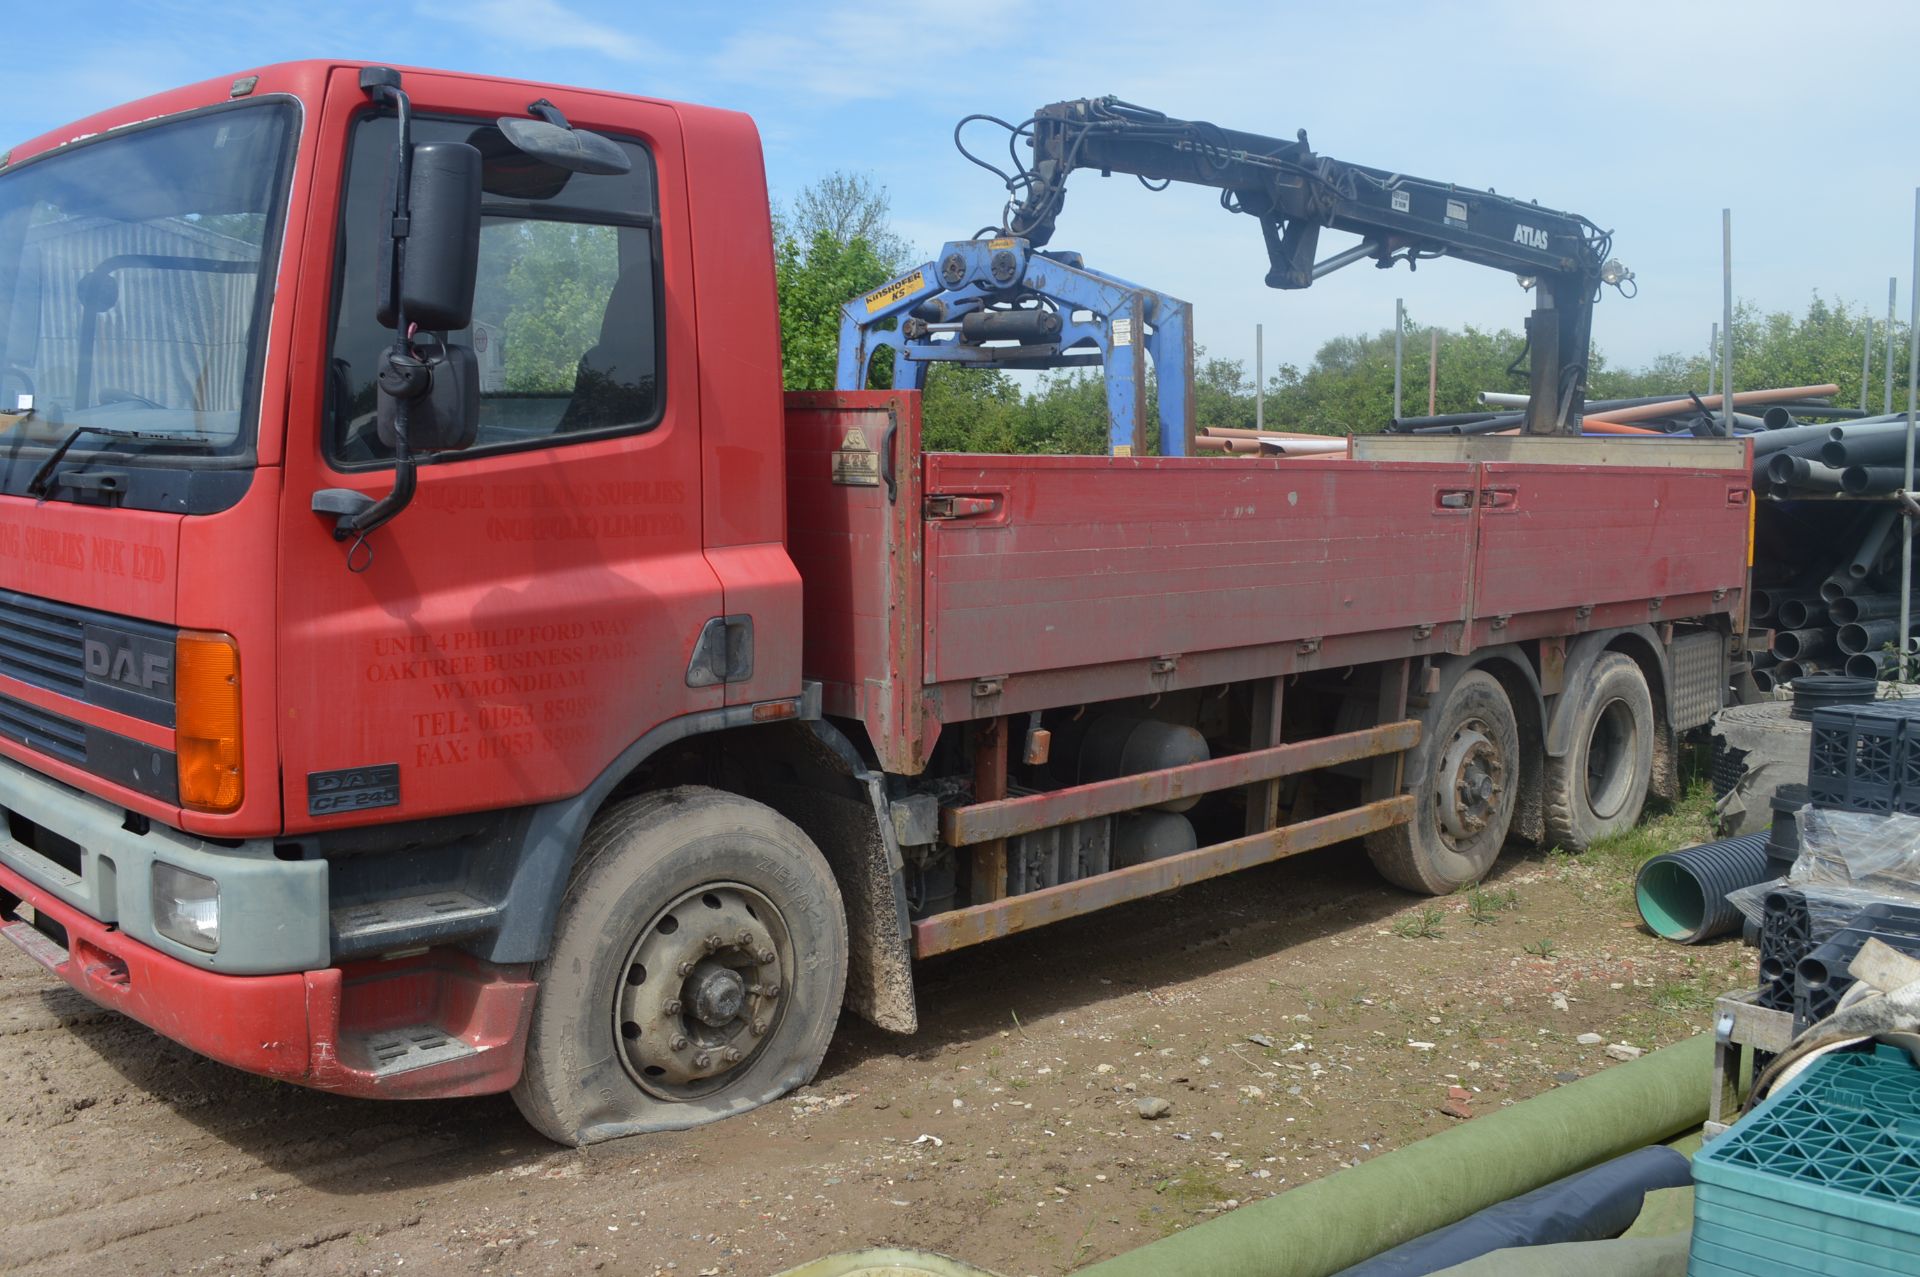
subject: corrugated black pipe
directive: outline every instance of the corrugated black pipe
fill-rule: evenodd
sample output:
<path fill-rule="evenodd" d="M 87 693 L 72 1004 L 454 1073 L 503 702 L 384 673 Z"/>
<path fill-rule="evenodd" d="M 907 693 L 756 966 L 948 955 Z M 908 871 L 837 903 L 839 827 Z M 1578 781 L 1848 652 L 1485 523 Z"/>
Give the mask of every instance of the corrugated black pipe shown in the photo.
<path fill-rule="evenodd" d="M 1647 1192 L 1692 1184 L 1690 1160 L 1666 1145 L 1650 1145 L 1488 1208 L 1448 1226 L 1416 1238 L 1344 1270 L 1335 1277 L 1426 1277 L 1505 1248 L 1607 1239 L 1621 1235 L 1642 1210 Z"/>
<path fill-rule="evenodd" d="M 1666 853 L 1646 861 L 1636 877 L 1636 898 L 1643 921 L 1659 936 L 1685 944 L 1699 943 L 1739 928 L 1741 913 L 1725 900 L 1728 893 L 1768 880 L 1767 846 L 1770 832 L 1761 832 Z"/>

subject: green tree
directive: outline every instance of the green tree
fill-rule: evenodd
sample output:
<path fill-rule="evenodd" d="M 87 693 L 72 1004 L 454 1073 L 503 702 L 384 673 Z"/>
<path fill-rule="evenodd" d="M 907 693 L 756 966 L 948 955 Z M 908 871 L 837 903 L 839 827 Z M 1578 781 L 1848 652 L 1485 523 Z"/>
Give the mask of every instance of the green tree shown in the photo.
<path fill-rule="evenodd" d="M 896 277 L 907 265 L 908 245 L 890 228 L 888 192 L 865 175 L 835 171 L 802 190 L 790 210 L 774 209 L 775 258 L 785 388 L 792 390 L 821 390 L 835 387 L 841 306 Z M 873 365 L 870 385 L 891 385 L 891 357 L 885 355 Z"/>
<path fill-rule="evenodd" d="M 785 388 L 792 390 L 821 390 L 835 387 L 841 307 L 850 300 L 879 287 L 895 274 L 865 239 L 837 241 L 828 230 L 820 229 L 805 244 L 790 235 L 776 243 L 776 272 Z M 881 369 L 881 385 L 890 384 L 890 363 Z"/>
<path fill-rule="evenodd" d="M 608 298 L 618 274 L 618 230 L 607 226 L 523 219 L 488 221 L 482 228 L 479 276 L 475 296 L 475 320 L 501 334 L 506 389 L 515 393 L 572 394 L 581 354 L 598 341 Z"/>
<path fill-rule="evenodd" d="M 877 259 L 887 266 L 891 277 L 910 266 L 911 246 L 891 228 L 890 193 L 866 174 L 834 170 L 802 190 L 790 209 L 775 209 L 776 238 L 791 238 L 803 245 L 811 245 L 816 235 L 824 232 L 836 243 L 847 244 L 864 239 Z"/>

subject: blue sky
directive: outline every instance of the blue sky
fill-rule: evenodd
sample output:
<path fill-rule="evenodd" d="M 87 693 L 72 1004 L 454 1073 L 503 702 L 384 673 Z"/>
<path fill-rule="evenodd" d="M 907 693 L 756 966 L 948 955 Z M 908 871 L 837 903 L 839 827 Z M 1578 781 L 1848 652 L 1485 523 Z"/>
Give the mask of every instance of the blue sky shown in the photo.
<path fill-rule="evenodd" d="M 312 3 L 69 0 L 9 6 L 9 91 L 0 98 L 0 147 L 120 100 L 268 61 L 314 56 L 361 57 L 596 87 L 746 109 L 760 122 L 776 198 L 835 168 L 867 171 L 890 189 L 898 229 L 926 253 L 999 217 L 998 182 L 954 154 L 951 125 L 972 110 L 1020 119 L 1047 101 L 1111 93 L 1177 115 L 1285 137 L 1305 127 L 1319 153 L 1484 188 L 1580 212 L 1615 231 L 1615 252 L 1639 274 L 1638 300 L 1608 295 L 1595 316 L 1596 341 L 1616 364 L 1701 347 L 1720 310 L 1720 208 L 1734 209 L 1736 291 L 1767 308 L 1802 309 L 1815 291 L 1885 311 L 1887 277 L 1901 276 L 1899 314 L 1907 315 L 1915 184 L 1910 95 L 1920 4 L 1687 0 L 1601 3 L 1161 3 L 1037 4 L 992 0 L 951 7 L 841 0 L 806 3 L 615 4 L 592 0 L 318 0 Z M 1215 352 L 1251 360 L 1253 324 L 1265 323 L 1268 359 L 1304 363 L 1326 337 L 1389 325 L 1397 295 L 1417 322 L 1517 326 L 1529 303 L 1508 276 L 1445 261 L 1387 275 L 1362 264 L 1298 294 L 1267 291 L 1258 225 L 1220 210 L 1211 191 L 1147 192 L 1131 181 L 1078 175 L 1054 244 L 1083 251 L 1091 264 L 1192 300 L 1199 341 Z"/>

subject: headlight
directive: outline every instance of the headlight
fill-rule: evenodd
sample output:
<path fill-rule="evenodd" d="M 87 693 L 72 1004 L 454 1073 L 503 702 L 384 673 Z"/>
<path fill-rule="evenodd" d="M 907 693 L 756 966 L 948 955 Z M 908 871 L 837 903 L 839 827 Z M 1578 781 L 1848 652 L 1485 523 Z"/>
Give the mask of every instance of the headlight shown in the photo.
<path fill-rule="evenodd" d="M 218 951 L 220 926 L 220 895 L 218 881 L 156 860 L 151 873 L 152 913 L 156 928 L 162 935 L 195 949 L 210 953 Z"/>

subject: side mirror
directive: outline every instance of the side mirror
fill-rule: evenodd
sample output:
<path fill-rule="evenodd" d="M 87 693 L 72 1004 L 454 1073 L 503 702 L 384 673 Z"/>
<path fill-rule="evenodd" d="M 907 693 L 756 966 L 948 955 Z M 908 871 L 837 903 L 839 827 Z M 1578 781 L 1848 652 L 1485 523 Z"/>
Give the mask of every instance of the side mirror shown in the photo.
<path fill-rule="evenodd" d="M 427 355 L 422 360 L 430 379 L 427 390 L 410 401 L 407 429 L 410 452 L 416 453 L 458 451 L 471 447 L 477 438 L 479 418 L 479 378 L 476 354 L 468 347 L 449 344 L 442 346 L 437 355 Z M 390 449 L 396 445 L 394 423 L 399 401 L 384 385 L 378 385 L 376 423 L 379 440 Z"/>
<path fill-rule="evenodd" d="M 470 322 L 478 268 L 482 162 L 479 150 L 464 142 L 428 142 L 412 146 L 405 239 L 395 239 L 389 225 L 382 247 L 378 321 L 391 328 L 403 313 L 408 323 L 426 331 L 447 332 L 466 328 Z"/>

